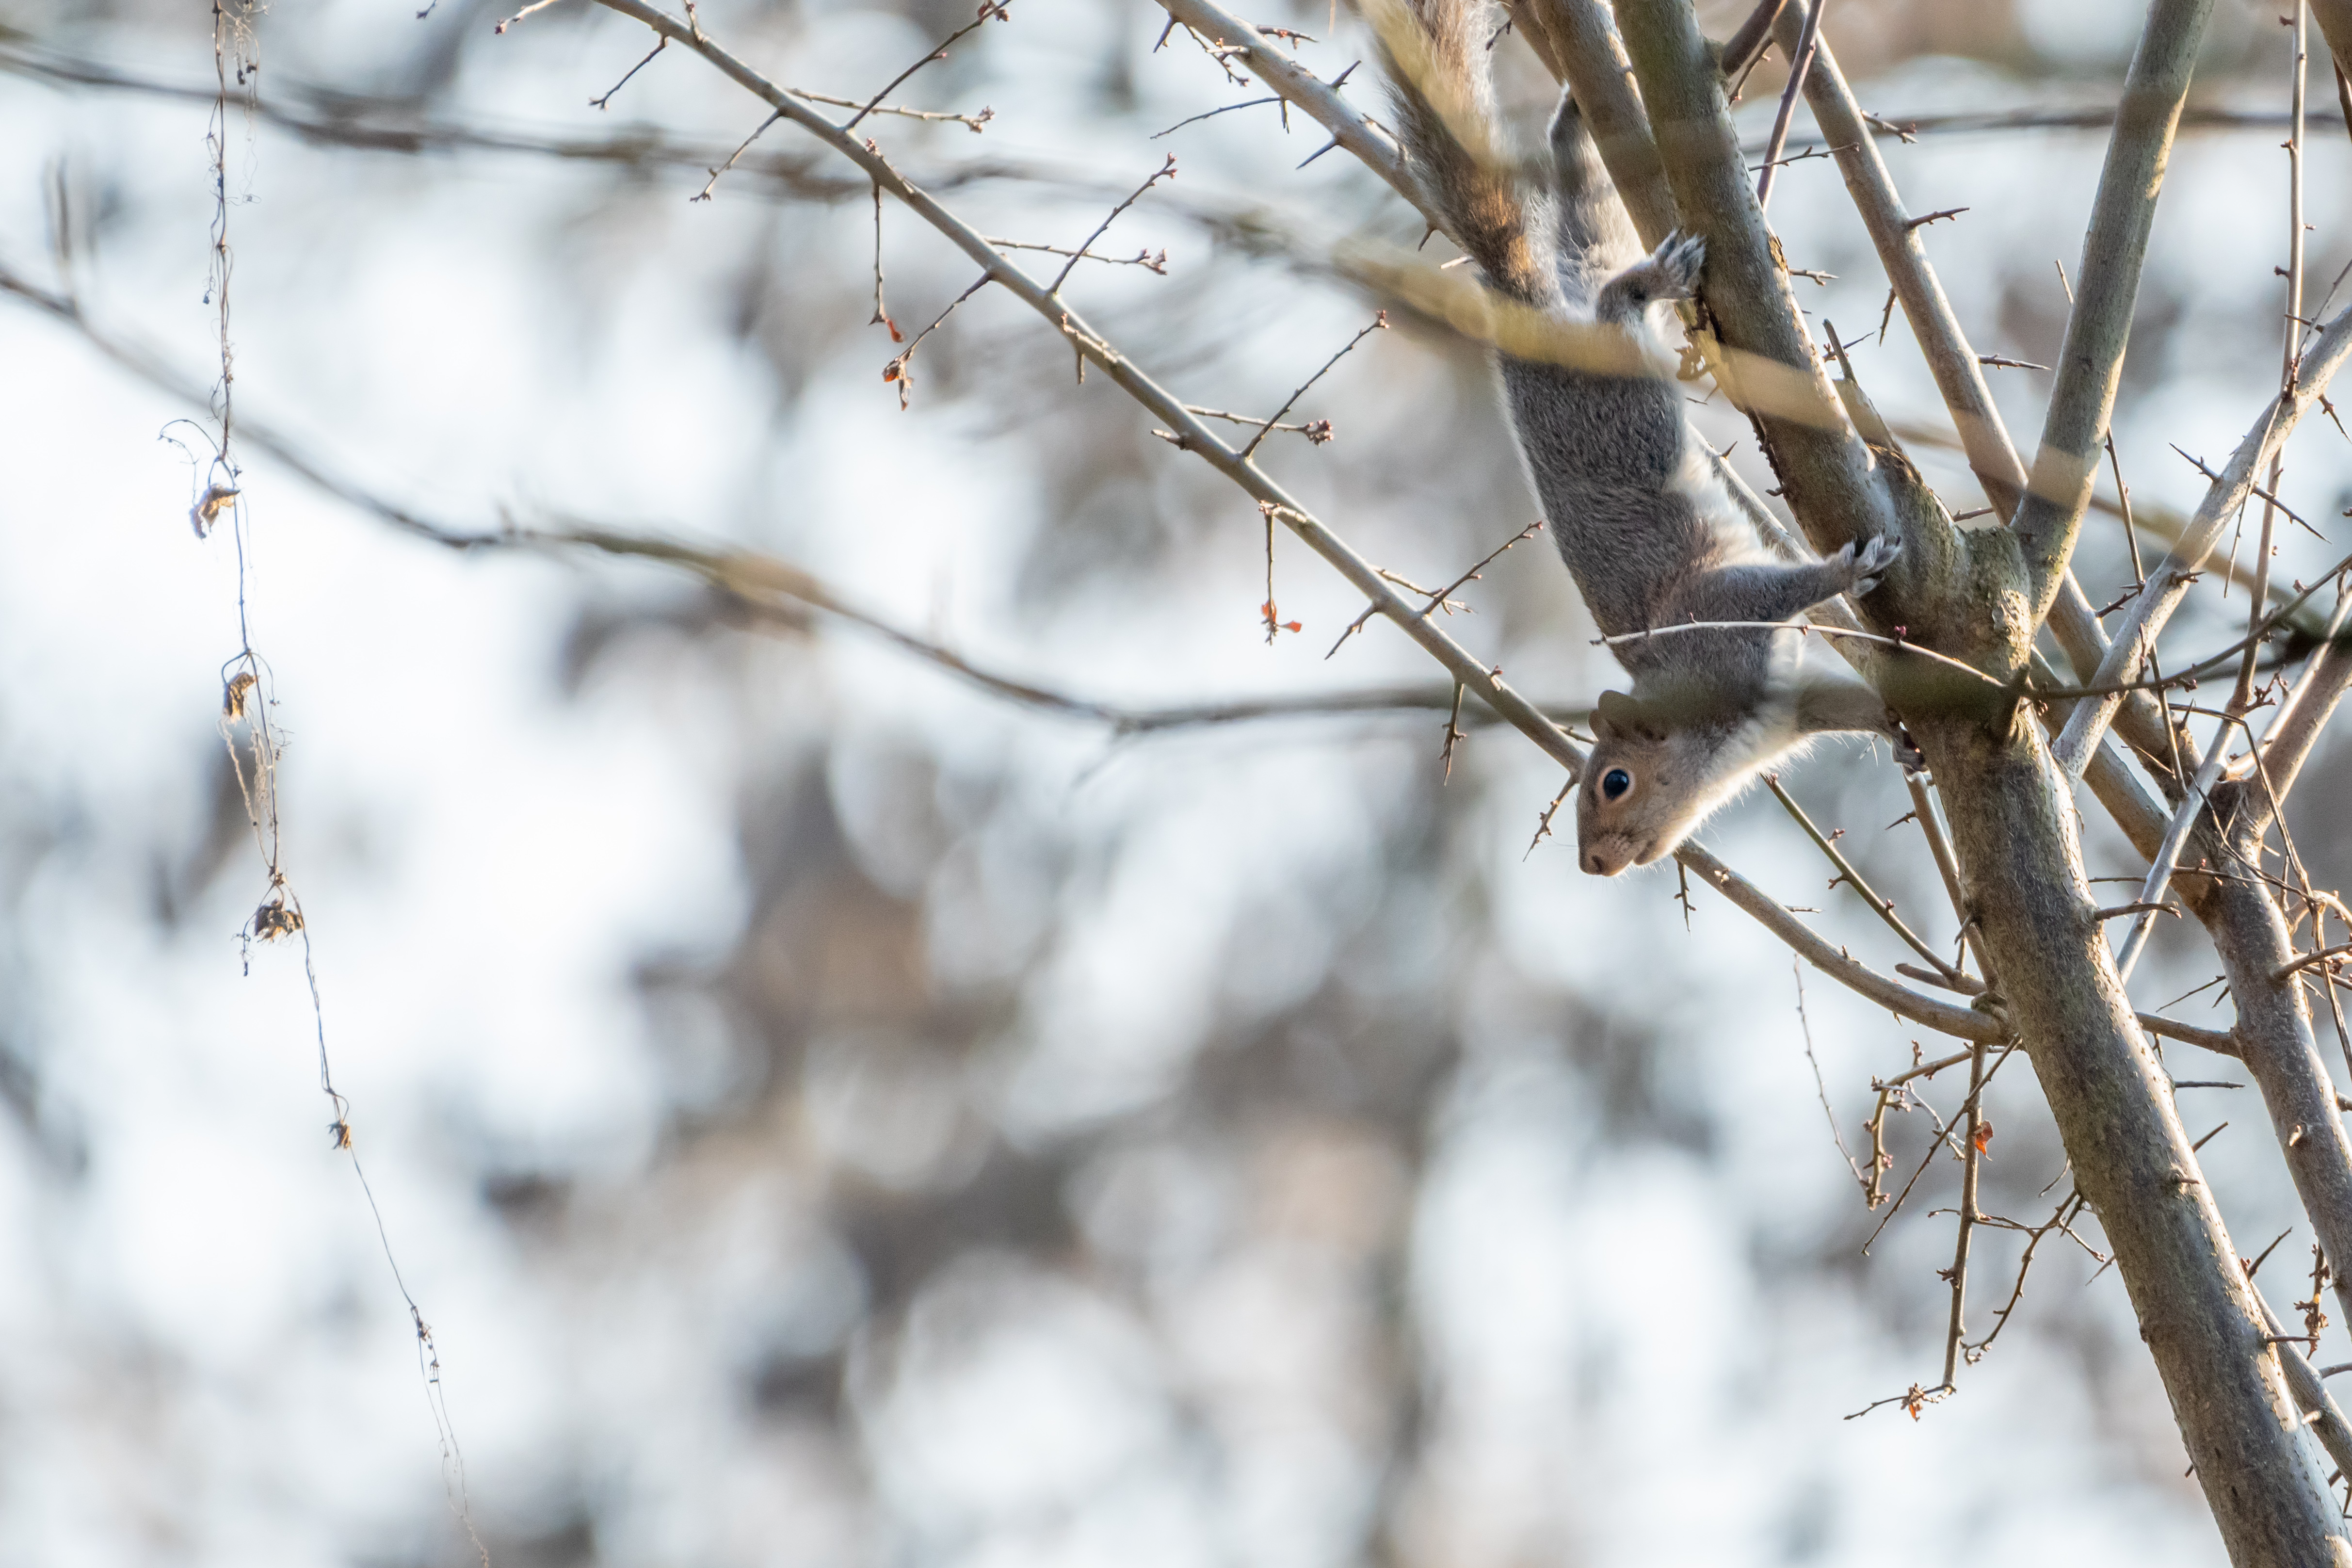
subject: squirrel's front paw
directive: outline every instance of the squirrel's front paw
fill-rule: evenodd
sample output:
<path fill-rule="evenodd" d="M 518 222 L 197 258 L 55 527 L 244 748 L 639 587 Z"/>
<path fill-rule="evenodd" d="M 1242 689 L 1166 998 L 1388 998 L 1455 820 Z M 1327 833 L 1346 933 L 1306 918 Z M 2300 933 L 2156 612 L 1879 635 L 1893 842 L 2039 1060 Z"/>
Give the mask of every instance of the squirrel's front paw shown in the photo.
<path fill-rule="evenodd" d="M 1927 765 L 1924 753 L 1890 710 L 1888 717 L 1895 759 L 1906 775 L 1926 773 Z"/>
<path fill-rule="evenodd" d="M 1686 299 L 1693 297 L 1705 260 L 1706 242 L 1702 237 L 1679 231 L 1668 235 L 1650 258 L 1655 276 L 1654 298 L 1665 300 Z"/>
<path fill-rule="evenodd" d="M 1858 554 L 1851 542 L 1838 557 L 1843 562 L 1851 560 L 1856 578 L 1847 592 L 1858 598 L 1874 590 L 1887 569 L 1902 552 L 1902 542 L 1892 534 L 1876 536 L 1862 547 Z"/>

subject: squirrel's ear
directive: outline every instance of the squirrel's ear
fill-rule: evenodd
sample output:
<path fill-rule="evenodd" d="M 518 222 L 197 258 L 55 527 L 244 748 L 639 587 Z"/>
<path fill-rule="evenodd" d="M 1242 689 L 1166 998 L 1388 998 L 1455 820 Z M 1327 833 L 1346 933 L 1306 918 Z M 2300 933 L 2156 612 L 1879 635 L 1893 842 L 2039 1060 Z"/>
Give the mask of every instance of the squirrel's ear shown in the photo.
<path fill-rule="evenodd" d="M 1631 739 L 1650 728 L 1639 704 L 1627 694 L 1616 691 L 1605 691 L 1599 696 L 1591 719 L 1591 727 L 1597 740 L 1614 741 Z"/>

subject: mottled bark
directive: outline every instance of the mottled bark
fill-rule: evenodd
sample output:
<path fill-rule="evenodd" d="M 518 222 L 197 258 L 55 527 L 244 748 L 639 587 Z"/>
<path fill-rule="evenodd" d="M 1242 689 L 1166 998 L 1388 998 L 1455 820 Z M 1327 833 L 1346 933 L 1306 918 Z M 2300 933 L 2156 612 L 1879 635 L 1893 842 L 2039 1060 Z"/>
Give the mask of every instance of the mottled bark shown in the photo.
<path fill-rule="evenodd" d="M 1918 735 L 1937 775 L 1971 907 L 2060 1132 L 2081 1191 L 2100 1220 L 2231 1562 L 2241 1568 L 2348 1561 L 2337 1511 L 2299 1428 L 2300 1419 L 2221 1215 L 2175 1111 L 2164 1072 L 2144 1042 L 2108 956 L 2081 860 L 2071 803 L 2037 731 L 2022 720 L 2004 731 L 1971 725 L 1935 725 Z"/>

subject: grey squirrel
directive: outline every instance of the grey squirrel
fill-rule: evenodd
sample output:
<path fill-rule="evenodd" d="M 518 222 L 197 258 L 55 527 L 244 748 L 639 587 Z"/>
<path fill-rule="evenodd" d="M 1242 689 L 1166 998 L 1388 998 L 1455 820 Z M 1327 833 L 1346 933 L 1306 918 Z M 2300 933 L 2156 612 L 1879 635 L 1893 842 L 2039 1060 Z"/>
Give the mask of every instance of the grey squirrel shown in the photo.
<path fill-rule="evenodd" d="M 1662 371 L 1652 378 L 1600 375 L 1549 363 L 1497 355 L 1518 446 L 1559 549 L 1601 633 L 1613 637 L 1694 622 L 1789 622 L 1839 593 L 1869 594 L 1902 547 L 1890 536 L 1804 564 L 1772 555 L 1736 509 L 1685 417 L 1653 307 L 1692 296 L 1704 263 L 1704 241 L 1675 234 L 1644 257 L 1576 104 L 1564 92 L 1549 131 L 1549 189 L 1530 190 L 1489 151 L 1496 137 L 1486 51 L 1496 30 L 1488 0 L 1409 0 L 1408 37 L 1383 38 L 1402 142 L 1420 184 L 1493 288 L 1529 307 L 1629 331 Z M 1605 877 L 1665 856 L 1768 767 L 1823 732 L 1857 730 L 1889 736 L 1909 766 L 1918 755 L 1874 690 L 1854 681 L 1802 679 L 1801 636 L 1761 629 L 1673 632 L 1613 645 L 1635 689 L 1603 693 L 1591 721 L 1596 743 L 1577 790 L 1579 865 Z"/>

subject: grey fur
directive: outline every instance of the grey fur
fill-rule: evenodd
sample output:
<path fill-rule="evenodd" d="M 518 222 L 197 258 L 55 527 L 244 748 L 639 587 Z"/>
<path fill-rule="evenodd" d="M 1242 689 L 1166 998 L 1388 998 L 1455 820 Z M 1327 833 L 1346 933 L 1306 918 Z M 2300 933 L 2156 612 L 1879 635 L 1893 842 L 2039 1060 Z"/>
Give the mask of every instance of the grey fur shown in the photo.
<path fill-rule="evenodd" d="M 1498 364 L 1518 445 L 1556 544 L 1601 631 L 1615 638 L 1694 622 L 1792 622 L 1826 598 L 1871 592 L 1901 547 L 1887 537 L 1816 563 L 1790 563 L 1768 552 L 1720 488 L 1670 378 L 1606 376 L 1502 353 Z M 1653 360 L 1666 353 L 1654 321 L 1656 306 L 1693 296 L 1705 262 L 1704 241 L 1676 233 L 1644 257 L 1576 104 L 1564 95 L 1550 127 L 1548 189 L 1528 190 L 1488 149 L 1497 140 L 1485 58 L 1487 0 L 1410 0 L 1422 34 L 1412 69 L 1388 60 L 1405 146 L 1425 189 L 1494 288 L 1528 304 L 1631 333 Z M 1800 637 L 1761 629 L 1673 632 L 1613 645 L 1633 684 L 1633 697 L 1606 693 L 1594 722 L 1598 743 L 1579 791 L 1580 864 L 1604 876 L 1670 853 L 1711 812 L 1770 764 L 1826 731 L 1860 730 L 1890 735 L 1908 764 L 1917 756 L 1872 691 L 1853 683 L 1801 681 Z M 1488 144 L 1479 153 L 1464 147 L 1457 127 Z"/>

